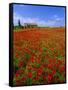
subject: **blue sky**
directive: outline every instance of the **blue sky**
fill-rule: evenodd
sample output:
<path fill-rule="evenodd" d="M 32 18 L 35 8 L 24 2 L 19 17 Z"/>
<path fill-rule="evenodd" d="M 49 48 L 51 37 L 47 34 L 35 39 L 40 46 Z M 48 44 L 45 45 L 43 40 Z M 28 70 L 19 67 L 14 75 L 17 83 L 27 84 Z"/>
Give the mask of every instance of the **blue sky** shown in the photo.
<path fill-rule="evenodd" d="M 39 6 L 27 5 L 17 4 L 13 4 L 13 21 L 14 25 L 18 25 L 18 21 L 19 19 L 22 25 L 25 23 L 36 23 L 40 26 L 46 26 L 44 27 L 48 26 L 53 27 L 65 26 L 65 8 L 63 7 L 58 7 L 44 6 Z"/>

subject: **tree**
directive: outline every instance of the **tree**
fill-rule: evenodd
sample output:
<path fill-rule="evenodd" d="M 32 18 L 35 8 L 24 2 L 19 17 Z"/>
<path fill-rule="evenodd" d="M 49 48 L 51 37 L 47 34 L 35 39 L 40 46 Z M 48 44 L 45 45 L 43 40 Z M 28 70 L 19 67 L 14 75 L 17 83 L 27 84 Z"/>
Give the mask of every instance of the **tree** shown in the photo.
<path fill-rule="evenodd" d="M 18 22 L 18 26 L 21 27 L 21 24 L 19 19 Z"/>

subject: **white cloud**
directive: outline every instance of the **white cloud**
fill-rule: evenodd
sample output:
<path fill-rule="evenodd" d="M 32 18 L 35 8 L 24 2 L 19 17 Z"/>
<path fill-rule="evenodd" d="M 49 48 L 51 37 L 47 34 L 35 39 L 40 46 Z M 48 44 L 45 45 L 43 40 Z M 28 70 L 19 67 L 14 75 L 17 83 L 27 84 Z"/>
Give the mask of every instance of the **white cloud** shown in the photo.
<path fill-rule="evenodd" d="M 38 19 L 39 18 L 33 18 L 27 17 L 23 17 L 22 21 L 24 22 L 22 23 L 37 23 Z"/>
<path fill-rule="evenodd" d="M 22 16 L 16 13 L 13 13 L 13 21 L 14 25 L 18 25 L 18 20 L 22 20 Z"/>
<path fill-rule="evenodd" d="M 52 16 L 55 18 L 56 18 L 59 16 L 57 15 Z"/>
<path fill-rule="evenodd" d="M 56 22 L 57 21 L 54 21 L 50 20 L 46 21 L 42 20 L 44 21 L 40 21 L 37 23 L 41 26 L 54 26 Z"/>
<path fill-rule="evenodd" d="M 13 14 L 13 19 L 14 25 L 18 25 L 18 21 L 19 19 L 22 25 L 25 23 L 37 23 L 38 19 L 38 18 L 25 17 L 22 16 L 16 13 Z"/>
<path fill-rule="evenodd" d="M 50 19 L 46 21 L 47 20 L 42 20 L 39 18 L 34 18 L 28 17 L 24 17 L 16 13 L 13 14 L 14 25 L 18 25 L 18 21 L 19 19 L 22 25 L 25 23 L 36 23 L 40 26 L 51 26 L 49 27 L 57 25 L 58 21 L 59 23 L 63 21 L 62 18 L 59 18 L 58 15 L 54 15 L 54 16 L 50 18 L 52 19 Z"/>
<path fill-rule="evenodd" d="M 61 18 L 57 15 L 55 15 L 54 14 L 53 19 L 57 21 L 61 21 L 63 19 Z"/>

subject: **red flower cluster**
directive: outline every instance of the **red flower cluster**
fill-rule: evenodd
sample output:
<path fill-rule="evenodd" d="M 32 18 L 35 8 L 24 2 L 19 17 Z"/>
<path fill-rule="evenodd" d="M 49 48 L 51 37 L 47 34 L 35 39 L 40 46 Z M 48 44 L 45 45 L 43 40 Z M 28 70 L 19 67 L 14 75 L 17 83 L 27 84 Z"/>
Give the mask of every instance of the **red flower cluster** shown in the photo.
<path fill-rule="evenodd" d="M 18 65 L 20 67 L 24 66 L 23 65 L 23 62 L 21 60 Z"/>
<path fill-rule="evenodd" d="M 18 77 L 25 72 L 22 70 L 18 70 L 15 75 L 17 77 Z"/>
<path fill-rule="evenodd" d="M 26 85 L 33 84 L 44 84 L 57 83 L 61 83 L 65 82 L 65 53 L 64 48 L 65 50 L 65 44 L 64 46 L 65 41 L 64 34 L 65 36 L 64 30 L 65 32 L 64 28 L 54 28 L 56 29 L 50 28 L 39 28 L 39 31 L 38 28 L 32 28 L 32 30 L 30 29 L 25 30 L 25 29 L 18 31 L 18 32 L 14 30 L 13 36 L 14 36 L 13 44 L 14 54 L 14 62 L 13 60 L 14 64 L 14 68 L 16 72 L 16 74 L 14 71 L 14 85 L 23 85 L 28 84 Z M 62 37 L 62 41 L 61 39 Z M 15 81 L 16 79 L 16 83 Z M 58 42 L 59 41 L 61 42 Z"/>
<path fill-rule="evenodd" d="M 30 58 L 30 62 L 34 63 L 35 61 L 34 56 L 33 54 Z"/>
<path fill-rule="evenodd" d="M 32 78 L 32 72 L 29 72 L 27 75 L 28 78 Z"/>

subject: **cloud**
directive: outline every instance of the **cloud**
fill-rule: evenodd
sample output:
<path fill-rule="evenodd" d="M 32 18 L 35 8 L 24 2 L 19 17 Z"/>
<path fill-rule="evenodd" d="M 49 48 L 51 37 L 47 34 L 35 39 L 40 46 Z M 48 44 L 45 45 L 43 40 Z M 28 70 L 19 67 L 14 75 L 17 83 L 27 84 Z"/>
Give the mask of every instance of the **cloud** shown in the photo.
<path fill-rule="evenodd" d="M 23 17 L 22 19 L 23 23 L 37 23 L 38 19 L 39 18 L 33 18 L 27 17 Z"/>
<path fill-rule="evenodd" d="M 53 19 L 57 21 L 62 21 L 62 18 L 57 15 L 55 15 L 54 14 Z"/>
<path fill-rule="evenodd" d="M 38 19 L 38 18 L 25 17 L 22 16 L 16 13 L 14 13 L 13 16 L 13 21 L 14 25 L 18 25 L 18 21 L 19 19 L 22 25 L 25 23 L 37 23 Z"/>
<path fill-rule="evenodd" d="M 13 13 L 13 21 L 14 25 L 18 25 L 18 20 L 22 20 L 22 16 L 16 13 Z"/>
<path fill-rule="evenodd" d="M 22 25 L 25 23 L 37 23 L 39 27 L 40 26 L 50 26 L 51 27 L 56 26 L 60 26 L 60 23 L 63 22 L 62 18 L 61 18 L 57 15 L 55 15 L 48 20 L 41 20 L 40 18 L 36 18 L 26 17 L 22 17 L 24 16 L 17 14 L 19 13 L 14 13 L 13 15 L 13 19 L 14 25 L 18 25 L 18 21 L 19 19 Z"/>
<path fill-rule="evenodd" d="M 47 20 L 49 21 L 41 20 L 38 22 L 39 27 L 40 26 L 54 26 L 55 25 L 55 21 Z"/>
<path fill-rule="evenodd" d="M 57 15 L 52 16 L 55 18 L 56 18 L 59 16 Z"/>

